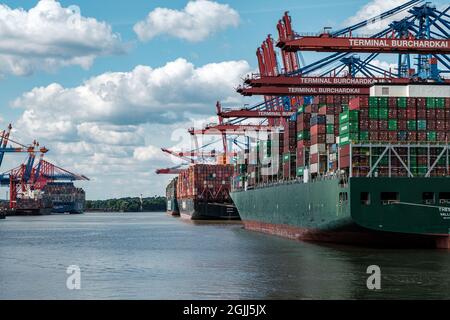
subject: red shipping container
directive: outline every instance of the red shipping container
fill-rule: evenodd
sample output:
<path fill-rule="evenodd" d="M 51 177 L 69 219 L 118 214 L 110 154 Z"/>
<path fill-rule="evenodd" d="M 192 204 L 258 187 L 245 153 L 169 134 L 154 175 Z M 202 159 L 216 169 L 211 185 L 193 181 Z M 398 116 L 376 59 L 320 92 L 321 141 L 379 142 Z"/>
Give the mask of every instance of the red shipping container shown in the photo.
<path fill-rule="evenodd" d="M 369 120 L 364 120 L 360 119 L 359 122 L 359 129 L 363 131 L 367 131 L 369 128 Z"/>
<path fill-rule="evenodd" d="M 326 103 L 328 104 L 332 104 L 336 101 L 334 101 L 334 97 L 330 95 L 329 95 L 327 96 L 326 97 Z"/>
<path fill-rule="evenodd" d="M 417 109 L 417 118 L 420 119 L 426 119 L 427 117 L 427 109 Z"/>
<path fill-rule="evenodd" d="M 369 109 L 367 108 L 362 108 L 361 110 L 360 108 L 359 117 L 361 119 L 369 119 Z"/>
<path fill-rule="evenodd" d="M 369 140 L 373 142 L 375 142 L 379 140 L 379 132 L 377 131 L 370 131 L 369 134 Z"/>
<path fill-rule="evenodd" d="M 440 141 L 447 141 L 447 139 L 450 139 L 450 137 L 448 133 L 444 131 L 439 131 L 441 132 L 437 132 L 437 140 Z"/>
<path fill-rule="evenodd" d="M 436 120 L 427 120 L 427 130 L 434 130 L 432 131 L 436 130 Z"/>
<path fill-rule="evenodd" d="M 426 98 L 420 97 L 422 98 L 416 98 L 416 105 L 418 109 L 421 108 L 426 108 Z"/>
<path fill-rule="evenodd" d="M 313 126 L 312 126 L 310 130 L 311 136 L 314 135 L 322 134 L 326 134 L 326 125 L 322 124 L 318 124 Z"/>
<path fill-rule="evenodd" d="M 436 120 L 445 120 L 445 111 L 447 110 L 441 109 L 436 109 L 432 111 L 435 111 L 435 116 Z"/>
<path fill-rule="evenodd" d="M 377 131 L 379 128 L 379 121 L 377 120 L 370 120 L 369 123 L 369 129 L 372 131 Z"/>
<path fill-rule="evenodd" d="M 445 131 L 447 130 L 446 125 L 450 121 L 440 120 L 436 120 L 436 130 L 439 131 Z M 439 139 L 438 140 L 439 142 Z"/>
<path fill-rule="evenodd" d="M 316 135 L 311 135 L 311 145 L 322 143 L 326 143 L 326 134 L 320 134 Z"/>
<path fill-rule="evenodd" d="M 420 130 L 417 134 L 417 141 L 420 142 L 426 142 L 427 140 L 427 132 L 421 131 Z"/>
<path fill-rule="evenodd" d="M 306 147 L 310 147 L 311 144 L 310 141 L 304 140 L 300 140 L 302 141 L 298 141 L 297 144 L 297 149 L 301 149 Z"/>
<path fill-rule="evenodd" d="M 350 153 L 350 145 L 346 145 L 339 148 L 339 154 L 341 157 L 344 156 L 348 156 Z"/>
<path fill-rule="evenodd" d="M 417 119 L 417 109 L 408 109 L 407 112 L 407 119 L 412 120 Z"/>
<path fill-rule="evenodd" d="M 397 109 L 392 107 L 392 108 L 390 107 L 388 111 L 388 118 L 391 119 L 397 119 L 398 115 Z"/>
<path fill-rule="evenodd" d="M 407 129 L 407 120 L 398 120 L 397 123 L 397 129 L 400 131 L 406 131 Z"/>
<path fill-rule="evenodd" d="M 398 140 L 397 136 L 398 136 L 396 131 L 390 131 L 389 134 L 389 141 L 392 142 L 397 142 Z"/>
<path fill-rule="evenodd" d="M 416 108 L 417 104 L 416 103 L 416 98 L 410 97 L 408 97 L 407 100 L 407 105 L 408 109 L 411 108 Z"/>
<path fill-rule="evenodd" d="M 385 142 L 389 140 L 389 132 L 387 131 L 382 131 L 380 130 L 378 135 L 379 139 L 379 141 Z"/>
<path fill-rule="evenodd" d="M 389 126 L 389 124 L 387 120 L 380 120 L 378 121 L 379 123 L 379 130 L 383 131 L 384 130 L 388 130 L 389 128 L 388 124 Z"/>
<path fill-rule="evenodd" d="M 427 109 L 426 112 L 426 118 L 429 119 L 433 120 L 437 118 L 436 111 L 440 109 Z"/>
<path fill-rule="evenodd" d="M 445 108 L 450 108 L 450 98 L 446 97 L 448 98 L 445 98 Z"/>
<path fill-rule="evenodd" d="M 411 142 L 417 141 L 417 132 L 415 131 L 408 131 L 408 133 L 407 140 Z"/>
<path fill-rule="evenodd" d="M 389 108 L 393 108 L 395 107 L 396 109 L 397 105 L 397 98 L 395 97 L 389 97 L 388 100 L 388 104 Z"/>
<path fill-rule="evenodd" d="M 405 109 L 398 109 L 397 112 L 397 118 L 400 119 L 407 119 L 407 110 Z"/>
<path fill-rule="evenodd" d="M 331 105 L 332 106 L 327 106 L 326 110 L 326 114 L 329 115 L 334 115 L 335 113 L 335 107 Z"/>
<path fill-rule="evenodd" d="M 314 164 L 319 162 L 319 154 L 315 153 L 317 154 L 311 154 L 310 156 L 310 160 L 311 164 Z"/>
<path fill-rule="evenodd" d="M 349 168 L 350 166 L 350 156 L 348 155 L 346 156 L 340 156 L 339 160 L 339 164 L 340 168 Z"/>
<path fill-rule="evenodd" d="M 350 99 L 348 105 L 349 103 L 349 109 L 352 110 L 359 110 L 363 107 L 368 107 L 368 97 L 357 97 Z"/>

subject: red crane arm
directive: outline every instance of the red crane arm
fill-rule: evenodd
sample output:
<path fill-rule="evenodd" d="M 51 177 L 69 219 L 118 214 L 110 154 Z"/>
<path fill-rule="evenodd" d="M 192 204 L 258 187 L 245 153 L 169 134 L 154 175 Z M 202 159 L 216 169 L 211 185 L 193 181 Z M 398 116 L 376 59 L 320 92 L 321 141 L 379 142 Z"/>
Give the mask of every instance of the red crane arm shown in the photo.
<path fill-rule="evenodd" d="M 220 114 L 221 117 L 226 118 L 235 118 L 233 117 L 242 118 L 278 118 L 283 117 L 288 118 L 295 114 L 295 111 L 276 111 L 248 110 L 230 110 L 228 111 L 222 111 Z"/>
<path fill-rule="evenodd" d="M 262 125 L 240 125 L 222 124 L 224 125 L 219 125 L 207 127 L 203 129 L 197 129 L 191 128 L 188 130 L 191 135 L 221 135 L 223 131 L 228 134 L 243 135 L 251 131 L 276 131 L 281 130 L 281 128 L 272 126 Z"/>
<path fill-rule="evenodd" d="M 240 88 L 236 91 L 245 96 L 260 95 L 283 96 L 298 96 L 313 95 L 317 96 L 324 95 L 370 95 L 370 87 L 356 87 L 352 86 L 342 87 L 324 87 L 314 86 L 316 87 L 308 86 L 297 86 L 293 87 L 291 86 L 287 87 L 273 86 L 262 87 Z"/>
<path fill-rule="evenodd" d="M 430 54 L 450 54 L 450 41 L 438 39 L 405 39 L 383 38 L 334 37 L 327 34 L 323 34 L 319 36 L 304 36 L 291 40 L 280 39 L 276 45 L 284 50 L 293 52 L 298 51 L 337 52 L 352 52 L 375 53 L 407 53 Z"/>

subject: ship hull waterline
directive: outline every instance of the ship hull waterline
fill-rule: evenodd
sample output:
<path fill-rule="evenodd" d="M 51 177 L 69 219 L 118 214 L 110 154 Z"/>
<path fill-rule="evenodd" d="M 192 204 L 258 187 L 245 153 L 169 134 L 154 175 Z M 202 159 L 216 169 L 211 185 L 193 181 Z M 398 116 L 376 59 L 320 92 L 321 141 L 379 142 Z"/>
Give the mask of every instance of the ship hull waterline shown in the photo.
<path fill-rule="evenodd" d="M 306 183 L 286 183 L 244 191 L 232 191 L 231 196 L 237 207 L 246 229 L 298 240 L 330 242 L 358 245 L 404 246 L 450 248 L 449 232 L 450 228 L 450 203 L 422 204 L 422 194 L 432 192 L 437 196 L 450 190 L 450 179 L 446 178 L 351 178 L 349 183 L 344 186 L 339 184 L 338 178 Z M 386 192 L 397 194 L 399 201 L 383 202 L 379 195 Z M 361 203 L 361 193 L 370 194 L 370 201 Z"/>
<path fill-rule="evenodd" d="M 240 219 L 237 209 L 233 204 L 221 203 L 217 203 L 201 201 L 196 199 L 184 198 L 186 199 L 179 199 L 178 201 L 180 205 L 179 207 L 180 217 L 183 219 L 198 221 L 203 220 L 228 221 L 239 221 Z"/>

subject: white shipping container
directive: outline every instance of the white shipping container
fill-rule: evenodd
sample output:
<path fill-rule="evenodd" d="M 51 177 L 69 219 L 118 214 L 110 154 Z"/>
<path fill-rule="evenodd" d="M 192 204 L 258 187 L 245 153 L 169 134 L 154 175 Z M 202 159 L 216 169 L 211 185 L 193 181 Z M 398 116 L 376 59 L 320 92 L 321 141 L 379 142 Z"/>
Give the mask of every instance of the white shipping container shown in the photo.
<path fill-rule="evenodd" d="M 310 168 L 311 173 L 318 173 L 319 164 L 312 164 L 311 163 Z"/>
<path fill-rule="evenodd" d="M 310 153 L 313 154 L 318 154 L 316 153 L 322 154 L 326 153 L 326 145 L 324 144 L 313 144 L 315 145 L 311 145 L 310 149 Z M 334 138 L 334 135 L 333 136 Z"/>
<path fill-rule="evenodd" d="M 370 88 L 370 96 L 403 97 L 450 97 L 450 86 L 446 85 L 413 85 L 375 85 Z"/>
<path fill-rule="evenodd" d="M 329 154 L 329 161 L 332 162 L 336 161 L 337 159 L 337 155 L 336 153 L 333 153 Z"/>
<path fill-rule="evenodd" d="M 333 144 L 335 140 L 335 135 L 333 134 L 327 134 L 326 137 L 326 143 L 329 144 Z"/>
<path fill-rule="evenodd" d="M 335 119 L 334 115 L 326 115 L 326 124 L 333 124 L 335 123 Z"/>

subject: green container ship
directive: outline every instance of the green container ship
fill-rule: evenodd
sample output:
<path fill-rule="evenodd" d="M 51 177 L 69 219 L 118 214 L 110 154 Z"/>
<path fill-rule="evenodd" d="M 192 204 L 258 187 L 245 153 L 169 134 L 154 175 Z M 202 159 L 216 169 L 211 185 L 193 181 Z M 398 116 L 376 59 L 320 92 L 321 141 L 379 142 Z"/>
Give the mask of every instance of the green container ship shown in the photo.
<path fill-rule="evenodd" d="M 428 246 L 450 249 L 450 146 L 449 142 L 450 100 L 446 94 L 444 98 L 402 97 L 361 97 L 353 106 L 356 110 L 348 111 L 348 105 L 342 105 L 342 111 L 334 124 L 339 133 L 336 144 L 306 146 L 297 151 L 296 177 L 290 174 L 291 170 L 284 170 L 284 175 L 260 176 L 253 183 L 248 172 L 234 177 L 231 196 L 247 229 L 299 240 L 331 242 L 362 245 L 411 246 L 417 247 Z M 370 112 L 379 105 L 395 112 Z M 439 108 L 430 106 L 429 101 L 438 101 Z M 427 124 L 418 116 L 420 111 L 426 116 Z M 257 175 L 266 164 L 258 163 Z M 399 121 L 403 121 L 403 129 L 399 129 Z M 326 158 L 325 167 L 321 162 L 322 157 Z M 421 87 L 421 93 L 428 88 Z M 274 161 L 270 165 L 274 171 Z M 310 154 L 315 151 L 314 159 Z M 388 114 L 392 119 L 386 120 Z"/>
<path fill-rule="evenodd" d="M 394 244 L 436 246 L 440 248 L 450 248 L 450 179 L 446 177 L 416 178 L 372 178 L 354 177 L 347 180 L 335 177 L 305 183 L 301 181 L 290 182 L 247 190 L 232 191 L 231 196 L 247 229 L 268 233 L 293 239 L 358 244 Z"/>

